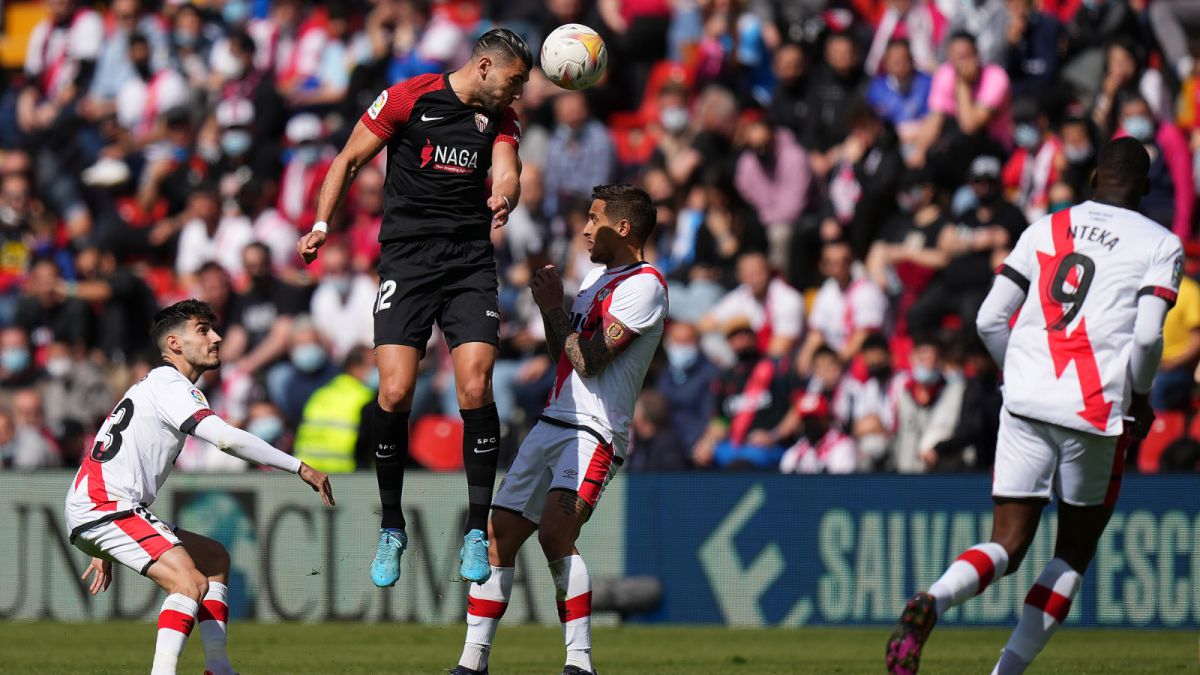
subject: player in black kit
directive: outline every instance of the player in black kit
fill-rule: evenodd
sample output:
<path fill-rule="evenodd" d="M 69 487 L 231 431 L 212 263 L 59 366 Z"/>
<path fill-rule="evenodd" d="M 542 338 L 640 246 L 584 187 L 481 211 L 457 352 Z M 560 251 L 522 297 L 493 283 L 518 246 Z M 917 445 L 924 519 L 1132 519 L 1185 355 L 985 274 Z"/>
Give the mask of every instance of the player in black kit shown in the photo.
<path fill-rule="evenodd" d="M 510 104 L 520 96 L 533 62 L 529 48 L 515 33 L 495 28 L 476 40 L 470 61 L 453 73 L 416 76 L 383 91 L 358 122 L 344 148 L 334 160 L 321 187 L 313 230 L 298 241 L 297 251 L 310 264 L 326 240 L 328 223 L 358 172 L 385 146 L 388 150 L 383 223 L 381 233 L 380 286 L 374 309 L 375 346 L 381 381 L 378 402 L 370 423 L 382 509 L 381 534 L 370 574 L 377 587 L 393 586 L 400 574 L 399 560 L 408 542 L 401 505 L 404 465 L 408 450 L 408 423 L 417 371 L 435 320 L 445 335 L 452 355 L 458 401 L 464 423 L 463 454 L 468 486 L 469 510 L 460 568 L 461 577 L 482 584 L 490 575 L 486 526 L 497 468 L 499 420 L 491 389 L 499 328 L 498 284 L 490 228 L 504 226 L 519 197 L 519 121 Z M 491 196 L 484 188 L 491 168 Z"/>

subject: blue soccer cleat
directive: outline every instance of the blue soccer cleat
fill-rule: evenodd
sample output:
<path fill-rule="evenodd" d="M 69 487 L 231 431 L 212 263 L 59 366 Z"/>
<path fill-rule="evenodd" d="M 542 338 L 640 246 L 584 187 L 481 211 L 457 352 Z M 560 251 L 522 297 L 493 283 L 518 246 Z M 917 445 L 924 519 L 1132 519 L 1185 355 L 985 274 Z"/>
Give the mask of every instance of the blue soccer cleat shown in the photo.
<path fill-rule="evenodd" d="M 381 528 L 377 551 L 371 566 L 371 574 L 372 582 L 377 586 L 383 588 L 394 586 L 400 575 L 400 559 L 407 546 L 407 536 L 404 530 L 391 528 Z"/>
<path fill-rule="evenodd" d="M 482 670 L 474 670 L 458 664 L 453 670 L 446 671 L 451 675 L 489 675 L 488 670 L 486 667 Z"/>
<path fill-rule="evenodd" d="M 597 671 L 588 672 L 577 666 L 571 665 L 566 665 L 561 675 L 598 675 Z"/>
<path fill-rule="evenodd" d="M 464 536 L 464 543 L 460 553 L 460 575 L 465 580 L 482 584 L 490 578 L 491 570 L 488 554 L 489 542 L 480 529 L 473 529 Z"/>

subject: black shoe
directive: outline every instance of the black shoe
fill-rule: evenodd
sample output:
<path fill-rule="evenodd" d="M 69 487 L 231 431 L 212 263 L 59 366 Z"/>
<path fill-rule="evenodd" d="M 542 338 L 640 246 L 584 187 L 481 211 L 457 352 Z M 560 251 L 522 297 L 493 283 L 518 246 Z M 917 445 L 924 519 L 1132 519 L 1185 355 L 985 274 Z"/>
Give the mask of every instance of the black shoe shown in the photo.
<path fill-rule="evenodd" d="M 489 675 L 488 670 L 486 667 L 482 670 L 474 670 L 458 664 L 453 670 L 447 671 L 450 675 Z"/>
<path fill-rule="evenodd" d="M 561 675 L 599 675 L 596 671 L 589 672 L 573 665 L 565 665 Z"/>

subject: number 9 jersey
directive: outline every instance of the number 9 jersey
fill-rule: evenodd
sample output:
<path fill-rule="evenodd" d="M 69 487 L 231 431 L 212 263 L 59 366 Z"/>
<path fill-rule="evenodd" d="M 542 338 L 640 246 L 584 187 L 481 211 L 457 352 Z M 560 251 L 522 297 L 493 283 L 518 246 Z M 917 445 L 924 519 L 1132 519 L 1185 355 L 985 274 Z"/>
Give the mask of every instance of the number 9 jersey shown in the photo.
<path fill-rule="evenodd" d="M 155 369 L 128 390 L 98 431 L 93 445 L 83 458 L 80 469 L 71 484 L 66 499 L 66 521 L 72 532 L 81 532 L 101 522 L 107 522 L 127 515 L 140 505 L 149 506 L 171 471 L 188 435 L 193 432 L 200 421 L 213 414 L 203 393 L 171 365 Z"/>
<path fill-rule="evenodd" d="M 1027 294 L 1013 325 L 1004 361 L 1005 408 L 1013 414 L 1095 435 L 1120 436 L 1131 385 L 1128 376 L 1139 297 L 1150 293 L 1173 306 L 1184 270 L 1181 240 L 1166 228 L 1134 211 L 1090 201 L 1039 219 L 1024 232 L 998 272 L 1023 287 Z"/>

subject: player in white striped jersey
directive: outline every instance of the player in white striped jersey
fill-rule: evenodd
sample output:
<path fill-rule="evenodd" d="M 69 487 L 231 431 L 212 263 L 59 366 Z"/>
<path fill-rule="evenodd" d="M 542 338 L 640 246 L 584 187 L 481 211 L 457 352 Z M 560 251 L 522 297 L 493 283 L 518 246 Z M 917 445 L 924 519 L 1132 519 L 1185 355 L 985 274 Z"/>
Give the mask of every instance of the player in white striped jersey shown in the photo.
<path fill-rule="evenodd" d="M 153 580 L 169 594 L 159 615 L 157 643 L 152 670 L 153 675 L 175 673 L 177 660 L 195 623 L 199 620 L 209 674 L 226 675 L 233 673 L 226 651 L 229 555 L 218 541 L 167 525 L 148 510 L 171 471 L 189 433 L 245 460 L 294 473 L 320 494 L 327 507 L 334 504 L 328 477 L 243 430 L 230 426 L 212 412 L 203 393 L 193 385 L 204 372 L 219 367 L 221 338 L 213 329 L 214 313 L 207 304 L 189 299 L 161 310 L 155 318 L 153 336 L 165 362 L 128 390 L 96 434 L 96 439 L 68 490 L 64 512 L 72 544 L 94 558 L 84 574 L 93 595 L 109 588 L 114 560 Z"/>
<path fill-rule="evenodd" d="M 990 582 L 1016 570 L 1033 540 L 1045 504 L 1057 494 L 1059 516 L 1054 555 L 1025 598 L 1022 616 L 993 672 L 1000 675 L 1022 674 L 1066 618 L 1118 496 L 1127 438 L 1145 436 L 1154 417 L 1147 400 L 1161 355 L 1163 320 L 1176 298 L 1183 271 L 1182 244 L 1172 232 L 1135 212 L 1146 189 L 1150 158 L 1140 142 L 1126 137 L 1107 143 L 1099 155 L 1092 200 L 1043 218 L 1027 228 L 1001 268 L 978 316 L 977 327 L 990 353 L 1003 370 L 1005 385 L 993 480 L 994 522 L 991 540 L 965 551 L 928 590 L 911 598 L 886 649 L 890 673 L 916 673 L 923 645 L 940 613 L 982 592 Z"/>

